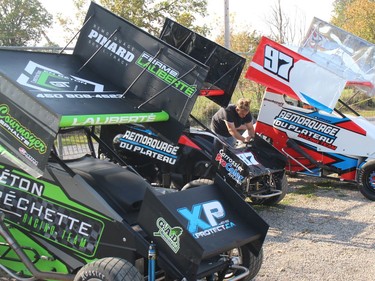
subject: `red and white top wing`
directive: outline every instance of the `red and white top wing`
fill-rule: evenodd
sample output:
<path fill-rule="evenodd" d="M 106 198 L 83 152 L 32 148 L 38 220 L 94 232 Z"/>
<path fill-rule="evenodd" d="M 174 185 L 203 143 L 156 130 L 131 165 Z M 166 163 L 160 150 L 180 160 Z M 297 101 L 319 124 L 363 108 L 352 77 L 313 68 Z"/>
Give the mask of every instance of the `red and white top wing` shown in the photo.
<path fill-rule="evenodd" d="M 285 94 L 317 108 L 328 112 L 332 112 L 345 86 L 347 81 L 326 69 L 321 67 L 312 61 L 284 46 L 263 36 L 245 76 L 245 77 L 268 87 L 274 89 L 282 94 Z"/>

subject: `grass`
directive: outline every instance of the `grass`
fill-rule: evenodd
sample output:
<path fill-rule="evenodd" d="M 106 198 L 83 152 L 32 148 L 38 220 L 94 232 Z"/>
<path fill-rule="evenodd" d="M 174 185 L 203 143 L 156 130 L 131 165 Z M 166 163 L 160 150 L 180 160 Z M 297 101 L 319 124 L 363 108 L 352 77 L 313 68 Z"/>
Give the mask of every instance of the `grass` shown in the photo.
<path fill-rule="evenodd" d="M 309 182 L 304 182 L 294 186 L 292 190 L 291 190 L 289 194 L 294 195 L 301 195 L 307 198 L 316 198 L 319 192 L 321 194 L 327 192 L 334 192 L 336 196 L 340 197 L 344 197 L 348 196 L 341 190 L 346 186 L 342 186 L 347 184 L 337 180 L 331 180 L 327 179 L 327 180 L 319 178 L 314 178 Z M 284 198 L 282 202 L 286 203 Z"/>
<path fill-rule="evenodd" d="M 316 197 L 316 193 L 318 190 L 317 186 L 315 184 L 309 183 L 301 187 L 296 189 L 293 193 L 301 195 L 304 195 L 309 198 Z"/>

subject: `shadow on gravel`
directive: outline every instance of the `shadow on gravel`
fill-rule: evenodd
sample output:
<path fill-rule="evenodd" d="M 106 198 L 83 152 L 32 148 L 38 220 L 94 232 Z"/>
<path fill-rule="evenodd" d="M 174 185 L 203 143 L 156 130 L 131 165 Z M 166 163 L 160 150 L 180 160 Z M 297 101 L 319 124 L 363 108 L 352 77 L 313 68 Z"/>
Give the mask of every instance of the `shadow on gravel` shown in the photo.
<path fill-rule="evenodd" d="M 289 182 L 289 192 L 285 198 L 278 204 L 273 206 L 261 206 L 257 205 L 253 206 L 265 221 L 270 225 L 270 229 L 266 239 L 270 242 L 277 243 L 287 243 L 296 239 L 331 243 L 366 249 L 375 249 L 375 239 L 374 235 L 367 235 L 373 228 L 373 219 L 375 215 L 374 206 L 373 202 L 363 197 L 357 188 L 356 184 L 323 179 L 315 180 L 317 179 L 305 178 L 292 178 Z"/>
<path fill-rule="evenodd" d="M 283 243 L 298 239 L 304 239 L 312 241 L 326 242 L 340 244 L 347 244 L 351 246 L 372 249 L 375 247 L 375 241 L 363 243 L 360 240 L 356 241 L 352 241 L 358 237 L 372 224 L 345 218 L 346 212 L 329 211 L 317 208 L 307 208 L 291 206 L 282 206 L 279 208 L 274 208 L 259 210 L 257 211 L 270 226 L 270 230 L 268 236 L 268 241 Z"/>
<path fill-rule="evenodd" d="M 299 177 L 288 177 L 289 190 L 288 191 L 289 194 L 300 194 L 305 195 L 308 197 L 315 197 L 322 196 L 334 198 L 341 198 L 345 199 L 347 196 L 351 200 L 362 202 L 372 202 L 363 196 L 359 191 L 357 183 L 353 182 L 343 182 L 338 180 L 327 178 L 320 178 L 304 176 Z M 352 193 L 358 193 L 354 197 Z"/>

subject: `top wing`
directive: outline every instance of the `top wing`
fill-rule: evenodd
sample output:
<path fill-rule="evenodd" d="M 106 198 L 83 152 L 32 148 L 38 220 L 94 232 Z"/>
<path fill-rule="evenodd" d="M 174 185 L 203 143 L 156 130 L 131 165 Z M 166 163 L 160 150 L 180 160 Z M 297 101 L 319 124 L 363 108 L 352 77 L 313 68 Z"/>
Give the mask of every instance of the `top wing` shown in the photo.
<path fill-rule="evenodd" d="M 320 66 L 314 62 L 298 53 L 263 36 L 246 73 L 245 77 L 259 83 L 276 90 L 282 94 L 285 94 L 317 108 L 328 112 L 332 112 L 346 84 L 346 80 L 338 76 L 334 73 Z"/>
<path fill-rule="evenodd" d="M 41 175 L 47 162 L 56 135 L 60 127 L 100 125 L 128 123 L 151 123 L 158 127 L 159 135 L 176 142 L 183 129 L 210 68 L 163 41 L 147 33 L 92 2 L 88 11 L 84 25 L 72 54 L 60 54 L 20 51 L 0 50 L 0 152 L 14 163 L 36 177 Z M 168 122 L 165 126 L 160 125 L 161 121 Z"/>
<path fill-rule="evenodd" d="M 375 80 L 375 45 L 359 37 L 317 18 L 314 18 L 307 33 L 298 50 L 299 53 L 348 81 L 348 85 L 357 87 L 372 97 L 375 92 L 374 88 Z"/>
<path fill-rule="evenodd" d="M 237 54 L 187 28 L 170 19 L 167 19 L 163 27 L 160 37 L 162 40 L 173 46 L 204 64 L 210 67 L 209 71 L 204 84 L 200 92 L 201 96 L 205 96 L 219 105 L 224 107 L 228 105 L 235 89 L 237 82 L 242 72 L 245 63 L 245 59 Z"/>

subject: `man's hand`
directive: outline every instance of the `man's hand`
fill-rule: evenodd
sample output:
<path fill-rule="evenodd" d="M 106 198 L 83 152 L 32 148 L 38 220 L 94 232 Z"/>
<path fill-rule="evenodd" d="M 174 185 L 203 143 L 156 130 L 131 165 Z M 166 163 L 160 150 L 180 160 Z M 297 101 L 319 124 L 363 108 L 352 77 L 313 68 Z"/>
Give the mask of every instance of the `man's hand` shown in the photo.
<path fill-rule="evenodd" d="M 248 137 L 245 137 L 244 143 L 249 143 L 252 138 L 251 136 L 246 136 Z"/>

